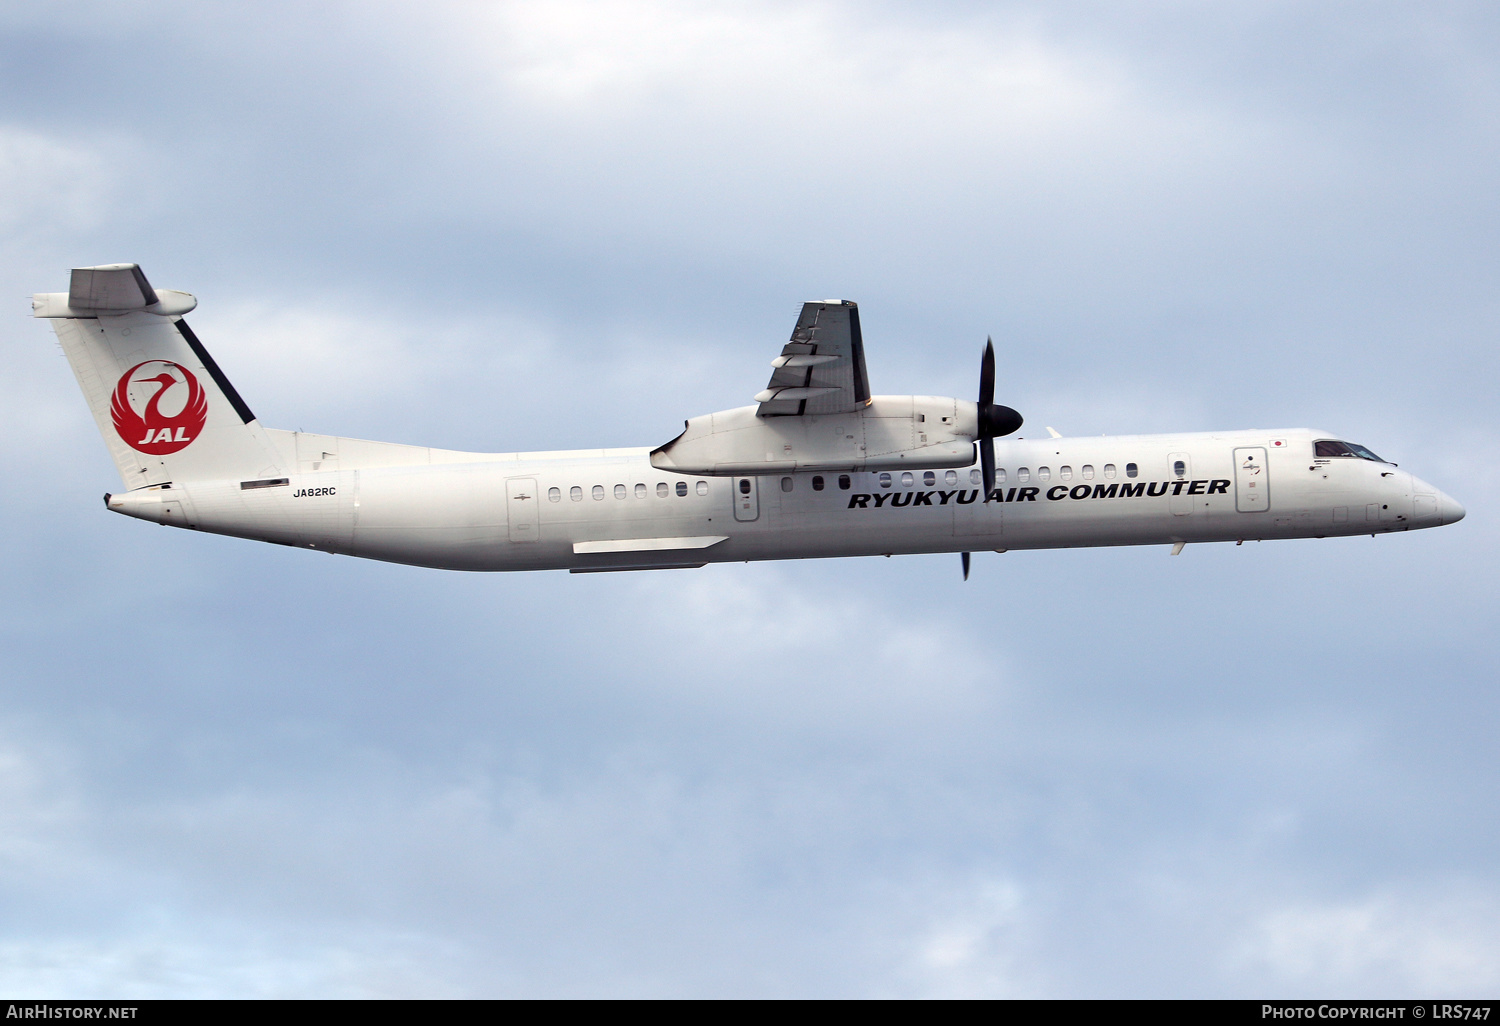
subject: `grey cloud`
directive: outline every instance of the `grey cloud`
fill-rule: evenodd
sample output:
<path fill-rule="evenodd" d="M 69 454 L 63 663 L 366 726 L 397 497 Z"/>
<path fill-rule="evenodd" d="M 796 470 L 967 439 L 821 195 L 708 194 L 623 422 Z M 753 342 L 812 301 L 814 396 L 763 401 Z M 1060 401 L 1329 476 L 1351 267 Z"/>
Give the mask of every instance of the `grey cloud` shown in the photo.
<path fill-rule="evenodd" d="M 1492 986 L 1494 864 L 1494 435 L 1494 20 L 1486 8 L 1019 5 L 636 7 L 594 35 L 571 33 L 561 6 L 216 7 L 12 6 L 0 21 L 1 274 L 15 299 L 4 432 L 0 819 L 0 957 L 10 989 L 72 995 L 883 994 L 1139 995 L 1424 992 Z M 522 449 L 659 443 L 687 416 L 747 402 L 803 298 L 840 293 L 864 305 L 876 390 L 970 395 L 984 334 L 1001 342 L 1003 393 L 1035 423 L 1083 433 L 1308 423 L 1351 434 L 1465 501 L 1464 524 L 1408 537 L 1141 551 L 976 554 L 973 580 L 937 557 L 724 567 L 655 576 L 450 576 L 147 528 L 98 508 L 114 475 L 53 340 L 24 314 L 26 293 L 61 288 L 71 264 L 138 259 L 157 283 L 200 295 L 194 325 L 268 423 L 458 447 Z"/>

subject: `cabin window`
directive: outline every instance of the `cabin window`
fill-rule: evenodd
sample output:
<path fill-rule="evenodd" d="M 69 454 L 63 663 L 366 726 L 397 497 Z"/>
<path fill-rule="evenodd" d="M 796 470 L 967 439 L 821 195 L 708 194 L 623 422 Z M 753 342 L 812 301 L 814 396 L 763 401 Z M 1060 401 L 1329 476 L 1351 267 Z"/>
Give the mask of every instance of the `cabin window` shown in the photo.
<path fill-rule="evenodd" d="M 741 479 L 739 482 L 739 490 L 742 495 L 749 495 L 752 489 L 752 485 L 750 479 Z"/>
<path fill-rule="evenodd" d="M 811 483 L 814 491 L 820 491 L 824 490 L 825 482 L 823 477 L 815 475 L 812 479 Z"/>
<path fill-rule="evenodd" d="M 1104 465 L 1103 476 L 1107 479 L 1114 479 L 1117 473 L 1117 469 L 1115 465 L 1111 463 Z"/>
<path fill-rule="evenodd" d="M 981 484 L 982 475 L 980 470 L 976 469 L 970 472 L 970 480 L 971 484 L 977 485 Z"/>
<path fill-rule="evenodd" d="M 1030 473 L 1029 468 L 1022 467 L 1017 470 L 1017 476 L 1018 482 L 1025 483 L 1030 481 Z"/>
<path fill-rule="evenodd" d="M 570 488 L 570 499 L 573 501 L 582 501 L 582 491 L 581 487 L 575 485 Z"/>
<path fill-rule="evenodd" d="M 845 474 L 838 477 L 838 485 L 841 490 L 849 490 L 851 487 L 851 479 L 849 475 Z"/>
<path fill-rule="evenodd" d="M 891 475 L 887 472 L 883 472 L 879 474 L 878 481 L 880 487 L 885 488 L 891 488 L 892 482 Z"/>
<path fill-rule="evenodd" d="M 1050 467 L 1043 466 L 1038 468 L 1037 473 L 1038 480 L 1045 482 L 1050 480 L 1051 474 Z"/>
<path fill-rule="evenodd" d="M 602 500 L 605 496 L 605 491 L 603 485 L 596 485 L 592 487 L 592 496 L 594 500 Z"/>
<path fill-rule="evenodd" d="M 1127 463 L 1126 468 L 1126 477 L 1133 479 L 1137 477 L 1139 472 L 1137 464 L 1133 463 Z"/>
<path fill-rule="evenodd" d="M 1070 481 L 1072 478 L 1072 467 L 1065 465 L 1059 468 L 1059 476 L 1062 481 Z"/>
<path fill-rule="evenodd" d="M 1006 482 L 1007 478 L 1007 472 L 1003 469 L 996 469 L 996 484 L 1002 484 Z"/>
<path fill-rule="evenodd" d="M 932 471 L 927 471 L 923 473 L 923 482 L 924 486 L 932 486 L 936 484 L 936 474 Z"/>
<path fill-rule="evenodd" d="M 623 484 L 616 484 L 613 489 L 614 497 L 618 500 L 624 500 L 627 496 L 627 487 Z"/>
<path fill-rule="evenodd" d="M 956 485 L 958 481 L 957 472 L 953 470 L 949 470 L 945 472 L 944 479 L 946 484 L 951 485 Z"/>
<path fill-rule="evenodd" d="M 680 497 L 685 497 L 688 493 L 688 487 L 686 481 L 677 481 L 675 488 L 676 494 Z"/>
<path fill-rule="evenodd" d="M 559 502 L 561 499 L 561 493 L 560 488 L 554 486 L 549 488 L 548 493 L 548 499 L 552 502 Z"/>
<path fill-rule="evenodd" d="M 696 491 L 699 496 L 706 496 L 710 492 L 706 481 L 700 480 L 696 482 Z"/>
<path fill-rule="evenodd" d="M 1094 469 L 1092 465 L 1084 465 L 1081 469 L 1081 475 L 1084 480 L 1093 480 L 1095 473 Z"/>
<path fill-rule="evenodd" d="M 647 486 L 643 483 L 637 483 L 634 489 L 636 499 L 637 498 L 646 498 L 648 494 Z"/>
<path fill-rule="evenodd" d="M 1186 476 L 1186 463 L 1182 460 L 1177 460 L 1173 462 L 1173 472 L 1178 478 Z"/>
<path fill-rule="evenodd" d="M 903 472 L 901 476 L 901 485 L 908 488 L 912 487 L 914 483 L 914 479 L 911 472 Z"/>
<path fill-rule="evenodd" d="M 793 478 L 789 476 L 785 476 L 781 478 L 780 486 L 782 491 L 788 493 L 792 491 L 794 486 Z"/>
<path fill-rule="evenodd" d="M 668 497 L 670 489 L 666 482 L 659 482 L 656 486 L 656 493 L 658 497 Z"/>

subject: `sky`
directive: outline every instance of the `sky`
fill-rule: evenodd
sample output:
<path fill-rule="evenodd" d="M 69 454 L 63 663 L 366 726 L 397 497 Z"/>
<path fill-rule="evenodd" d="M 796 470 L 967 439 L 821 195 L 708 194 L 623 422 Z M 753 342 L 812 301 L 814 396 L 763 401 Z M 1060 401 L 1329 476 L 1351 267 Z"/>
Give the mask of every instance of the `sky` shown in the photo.
<path fill-rule="evenodd" d="M 1500 990 L 1500 725 L 1496 623 L 1500 289 L 1500 12 L 1487 3 L 376 3 L 15 2 L 0 7 L 0 281 L 11 298 L 0 468 L 0 992 L 37 997 L 1464 997 Z M 729 565 L 647 574 L 462 574 L 395 566 L 154 527 L 105 512 L 98 497 L 119 481 L 50 329 L 29 317 L 30 293 L 66 290 L 69 267 L 120 261 L 199 299 L 193 327 L 266 425 L 483 452 L 661 444 L 689 417 L 750 402 L 806 298 L 858 300 L 874 392 L 973 396 L 984 337 L 999 350 L 998 400 L 1067 435 L 1308 426 L 1365 444 L 1463 502 L 1466 521 L 1410 535 L 1244 544 L 976 554 L 966 583 L 955 555 Z"/>

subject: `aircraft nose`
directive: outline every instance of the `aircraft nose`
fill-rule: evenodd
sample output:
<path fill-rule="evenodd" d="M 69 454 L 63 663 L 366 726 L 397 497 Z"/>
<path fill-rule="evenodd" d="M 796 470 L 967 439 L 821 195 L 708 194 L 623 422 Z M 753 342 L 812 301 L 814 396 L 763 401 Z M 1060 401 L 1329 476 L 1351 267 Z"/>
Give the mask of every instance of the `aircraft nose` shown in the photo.
<path fill-rule="evenodd" d="M 1422 480 L 1412 476 L 1410 482 L 1415 527 L 1432 527 L 1457 523 L 1467 515 L 1464 506 L 1452 497 Z"/>
<path fill-rule="evenodd" d="M 1456 523 L 1465 517 L 1466 511 L 1463 505 L 1456 500 L 1444 493 L 1439 493 L 1439 508 L 1441 523 L 1445 525 Z"/>

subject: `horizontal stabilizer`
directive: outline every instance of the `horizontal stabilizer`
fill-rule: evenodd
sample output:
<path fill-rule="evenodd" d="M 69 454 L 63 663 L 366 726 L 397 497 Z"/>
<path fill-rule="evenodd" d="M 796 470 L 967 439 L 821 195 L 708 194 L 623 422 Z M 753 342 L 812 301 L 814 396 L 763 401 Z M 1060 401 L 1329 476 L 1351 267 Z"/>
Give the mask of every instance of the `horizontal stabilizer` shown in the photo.
<path fill-rule="evenodd" d="M 155 290 L 137 265 L 128 263 L 72 269 L 69 293 L 40 293 L 33 296 L 33 315 L 38 318 L 77 319 L 120 315 L 137 311 L 165 316 L 180 316 L 193 310 L 197 304 L 196 298 L 187 293 L 170 290 Z"/>
<path fill-rule="evenodd" d="M 157 295 L 138 266 L 134 264 L 113 264 L 72 269 L 69 296 L 69 306 L 76 310 L 117 311 L 142 310 L 158 301 Z"/>

